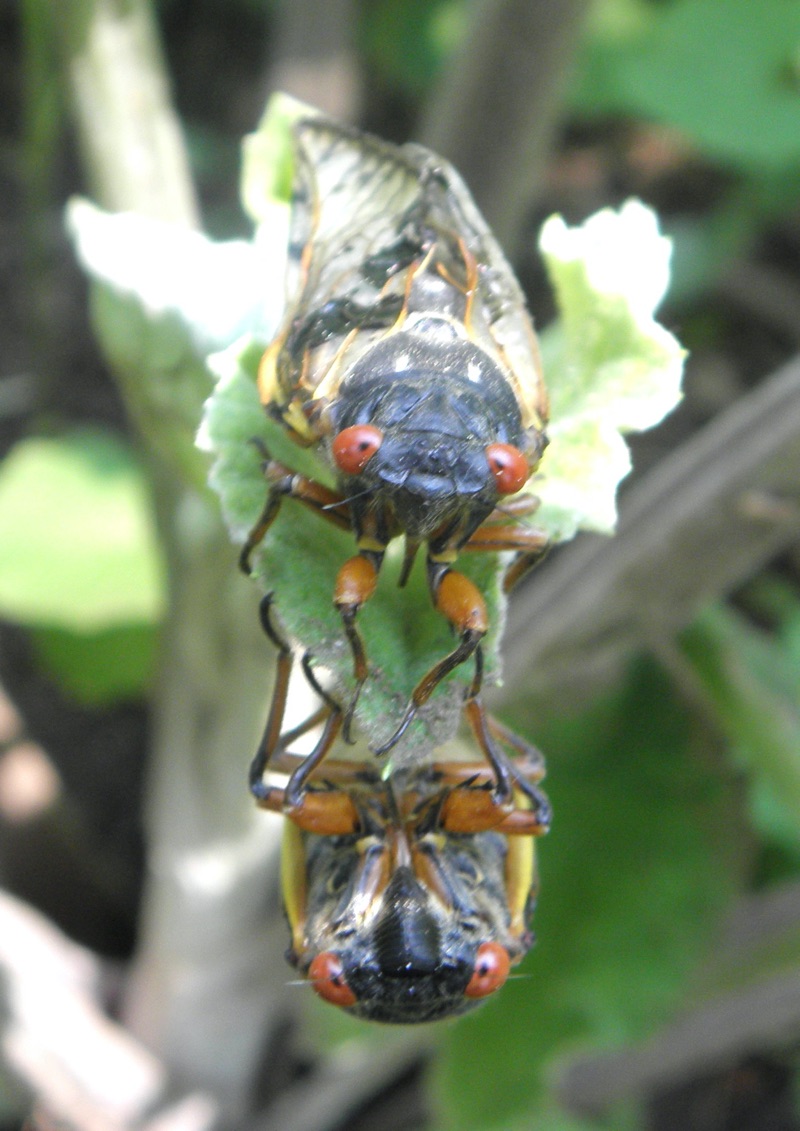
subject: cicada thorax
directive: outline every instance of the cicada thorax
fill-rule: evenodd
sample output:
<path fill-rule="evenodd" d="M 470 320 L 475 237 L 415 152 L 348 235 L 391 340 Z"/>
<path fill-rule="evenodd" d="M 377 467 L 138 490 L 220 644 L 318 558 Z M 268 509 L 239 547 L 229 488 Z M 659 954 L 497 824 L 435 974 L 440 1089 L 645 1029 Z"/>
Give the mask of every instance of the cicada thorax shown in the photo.
<path fill-rule="evenodd" d="M 290 395 L 276 407 L 285 423 L 306 442 L 321 441 L 345 495 L 355 500 L 352 511 L 355 536 L 387 541 L 400 532 L 419 542 L 436 537 L 435 551 L 459 548 L 494 509 L 499 499 L 520 489 L 538 463 L 545 442 L 542 420 L 528 423 L 482 305 L 476 298 L 476 266 L 464 248 L 452 248 L 443 236 L 422 245 L 418 257 L 386 281 L 381 291 L 335 300 L 293 324 L 277 359 L 278 386 Z M 354 436 L 355 454 L 340 441 Z"/>
<path fill-rule="evenodd" d="M 432 539 L 459 549 L 496 506 L 501 495 L 490 456 L 496 444 L 519 450 L 524 441 L 517 404 L 497 365 L 484 351 L 460 335 L 451 321 L 427 313 L 407 318 L 407 327 L 387 337 L 359 359 L 340 385 L 335 402 L 329 408 L 331 459 L 341 465 L 335 446 L 342 434 L 360 437 L 359 428 L 375 429 L 375 447 L 363 466 L 343 475 L 342 489 L 353 499 L 352 510 L 357 536 L 363 530 L 366 516 L 382 512 L 387 533 L 401 532 L 418 541 Z M 522 456 L 517 481 L 521 488 L 531 469 Z"/>
<path fill-rule="evenodd" d="M 301 906 L 292 890 L 283 892 L 294 938 L 289 957 L 324 999 L 366 1019 L 394 1023 L 429 1021 L 463 1012 L 498 990 L 534 940 L 530 925 L 535 899 L 535 838 L 511 837 L 489 831 L 471 835 L 452 835 L 436 826 L 436 799 L 421 800 L 418 787 L 390 800 L 390 785 L 371 795 L 370 813 L 357 833 L 343 837 L 309 835 L 287 821 L 283 852 L 294 861 L 283 877 L 302 878 L 304 897 Z"/>

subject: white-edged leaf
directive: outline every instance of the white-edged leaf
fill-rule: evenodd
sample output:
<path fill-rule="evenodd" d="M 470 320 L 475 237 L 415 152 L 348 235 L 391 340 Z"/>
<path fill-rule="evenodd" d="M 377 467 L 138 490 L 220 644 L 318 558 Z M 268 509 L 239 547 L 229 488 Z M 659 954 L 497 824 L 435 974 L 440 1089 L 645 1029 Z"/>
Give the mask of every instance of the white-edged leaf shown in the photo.
<path fill-rule="evenodd" d="M 532 488 L 543 502 L 536 521 L 558 541 L 570 538 L 580 529 L 612 533 L 616 522 L 616 493 L 619 482 L 631 468 L 623 433 L 652 427 L 679 403 L 685 353 L 675 337 L 656 321 L 653 315 L 667 288 L 669 277 L 670 241 L 659 233 L 656 215 L 639 201 L 629 201 L 618 211 L 606 208 L 573 229 L 557 216 L 547 221 L 541 232 L 540 245 L 557 298 L 559 321 L 541 335 L 544 369 L 551 400 L 550 444 Z"/>
<path fill-rule="evenodd" d="M 168 314 L 175 314 L 199 357 L 230 344 L 244 332 L 259 330 L 268 336 L 273 332 L 281 313 L 282 295 L 280 264 L 276 273 L 264 269 L 272 254 L 283 254 L 285 235 L 276 218 L 274 250 L 267 242 L 268 230 L 265 226 L 261 244 L 243 240 L 216 242 L 199 232 L 178 225 L 130 213 L 110 214 L 85 199 L 75 198 L 68 205 L 67 224 L 83 267 L 92 278 L 125 295 L 135 297 L 150 320 Z"/>

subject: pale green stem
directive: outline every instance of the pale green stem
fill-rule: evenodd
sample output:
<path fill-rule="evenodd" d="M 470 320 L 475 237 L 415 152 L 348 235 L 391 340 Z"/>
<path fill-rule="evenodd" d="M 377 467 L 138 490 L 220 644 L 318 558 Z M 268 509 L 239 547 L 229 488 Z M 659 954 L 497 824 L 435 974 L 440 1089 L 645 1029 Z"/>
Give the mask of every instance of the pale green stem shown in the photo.
<path fill-rule="evenodd" d="M 175 1088 L 205 1088 L 215 1096 L 225 1121 L 241 1115 L 251 1091 L 255 1063 L 282 1011 L 287 978 L 283 962 L 284 929 L 278 909 L 276 859 L 279 824 L 256 810 L 246 790 L 246 771 L 269 696 L 269 649 L 257 630 L 256 591 L 237 575 L 234 552 L 222 527 L 216 500 L 199 487 L 193 437 L 210 381 L 200 365 L 143 372 L 141 363 L 116 352 L 110 363 L 149 460 L 157 514 L 168 563 L 170 601 L 152 707 L 153 722 L 146 818 L 149 864 L 138 951 L 124 1010 L 131 1029 L 165 1061 Z M 88 178 L 98 201 L 110 210 L 130 210 L 188 225 L 196 225 L 197 211 L 181 129 L 171 103 L 151 5 L 147 0 L 62 0 L 47 7 L 63 47 L 64 69 Z M 96 287 L 93 302 L 98 316 L 105 294 Z"/>

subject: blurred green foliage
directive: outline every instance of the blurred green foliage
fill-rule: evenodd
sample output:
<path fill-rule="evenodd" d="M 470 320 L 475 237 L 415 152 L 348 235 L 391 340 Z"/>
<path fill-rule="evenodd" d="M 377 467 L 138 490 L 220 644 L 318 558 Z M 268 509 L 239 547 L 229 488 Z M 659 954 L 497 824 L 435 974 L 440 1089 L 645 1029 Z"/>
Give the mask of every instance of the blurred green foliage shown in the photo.
<path fill-rule="evenodd" d="M 682 131 L 708 158 L 759 177 L 789 174 L 800 166 L 800 6 L 788 0 L 673 0 L 667 4 L 642 0 L 607 0 L 596 7 L 570 101 L 574 110 L 589 116 L 616 114 L 652 120 Z"/>
<path fill-rule="evenodd" d="M 370 0 L 362 6 L 362 17 L 358 25 L 358 42 L 365 59 L 386 86 L 408 97 L 421 97 L 431 88 L 448 56 L 459 43 L 466 28 L 471 6 L 468 0 Z"/>
<path fill-rule="evenodd" d="M 582 120 L 619 119 L 652 123 L 670 130 L 703 160 L 728 175 L 728 185 L 712 209 L 701 216 L 676 219 L 668 229 L 677 242 L 672 297 L 690 297 L 709 286 L 730 257 L 751 243 L 760 224 L 794 206 L 800 194 L 800 7 L 791 0 L 671 0 L 597 0 L 589 21 L 569 100 L 570 112 Z"/>
<path fill-rule="evenodd" d="M 83 429 L 55 438 L 32 438 L 17 445 L 0 468 L 0 539 L 5 551 L 0 562 L 0 611 L 27 623 L 90 630 L 139 621 L 154 623 L 162 613 L 164 597 L 158 549 L 144 476 L 127 443 L 104 431 Z M 58 570 L 58 584 L 53 583 L 53 568 Z"/>
<path fill-rule="evenodd" d="M 790 587 L 772 584 L 768 587 L 782 596 L 777 620 L 770 631 L 757 627 L 740 613 L 725 606 L 710 608 L 681 638 L 681 648 L 712 716 L 729 744 L 731 757 L 748 775 L 751 823 L 766 845 L 774 845 L 800 865 L 800 643 L 800 603 Z"/>
<path fill-rule="evenodd" d="M 553 834 L 540 846 L 542 893 L 536 923 L 540 943 L 499 998 L 461 1021 L 444 1026 L 432 1083 L 442 1129 L 571 1131 L 581 1126 L 555 1108 L 550 1086 L 557 1063 L 582 1044 L 603 1049 L 638 1039 L 689 1000 L 698 963 L 707 955 L 720 919 L 736 892 L 799 876 L 800 854 L 800 600 L 793 584 L 763 579 L 748 592 L 747 612 L 714 606 L 675 644 L 680 663 L 668 675 L 646 660 L 637 663 L 610 697 L 566 718 L 531 717 L 521 704 L 514 721 L 548 753 L 556 821 Z M 614 117 L 658 123 L 679 132 L 707 163 L 732 177 L 719 206 L 679 232 L 679 285 L 706 286 L 726 254 L 756 237 L 763 219 L 797 202 L 800 159 L 800 4 L 785 0 L 599 0 L 588 27 L 569 98 L 568 114 L 583 120 Z M 5 617 L 33 630 L 42 661 L 72 695 L 95 703 L 146 692 L 163 598 L 162 565 L 153 533 L 145 476 L 127 444 L 105 432 L 22 441 L 0 467 L 0 607 Z M 365 56 L 386 87 L 418 101 L 429 94 L 471 11 L 467 0 L 384 0 L 363 6 L 357 37 Z M 26 83 L 30 98 L 26 159 L 33 170 L 50 170 L 54 134 L 53 83 L 30 69 L 50 65 L 45 53 L 30 50 Z M 614 1131 L 639 1125 L 635 1111 L 614 1114 Z M 782 957 L 797 969 L 797 948 Z M 734 969 L 729 984 L 742 985 L 743 973 Z"/>
<path fill-rule="evenodd" d="M 509 1118 L 529 1112 L 533 1127 L 550 1128 L 549 1115 L 541 1123 L 536 1114 L 545 1102 L 555 1062 L 578 1045 L 607 1048 L 637 1039 L 671 1016 L 740 879 L 742 814 L 732 782 L 734 774 L 709 756 L 705 726 L 688 712 L 668 677 L 648 661 L 640 661 L 613 695 L 570 717 L 513 719 L 548 752 L 550 772 L 547 784 L 556 815 L 553 832 L 540 847 L 541 899 L 536 915 L 537 945 L 503 995 L 447 1032 L 436 1080 L 446 1127 L 456 1129 L 501 1128 Z"/>
<path fill-rule="evenodd" d="M 51 438 L 32 438 L 19 443 L 0 466 L 0 613 L 34 629 L 32 640 L 46 669 L 71 694 L 84 703 L 102 703 L 141 695 L 152 676 L 157 626 L 163 613 L 165 596 L 163 570 L 145 475 L 128 442 L 100 429 L 79 429 Z"/>

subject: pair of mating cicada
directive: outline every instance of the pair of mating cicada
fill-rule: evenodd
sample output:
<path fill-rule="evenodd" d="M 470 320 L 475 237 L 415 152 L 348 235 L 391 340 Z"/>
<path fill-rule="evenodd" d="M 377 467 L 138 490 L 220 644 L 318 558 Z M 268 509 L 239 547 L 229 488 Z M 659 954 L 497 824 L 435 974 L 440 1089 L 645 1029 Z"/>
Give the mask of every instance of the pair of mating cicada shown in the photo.
<path fill-rule="evenodd" d="M 341 702 L 318 684 L 307 650 L 302 668 L 321 698 L 321 708 L 302 725 L 282 734 L 293 653 L 272 620 L 270 600 L 262 604 L 263 627 L 279 649 L 278 675 L 266 731 L 251 771 L 251 787 L 261 806 L 285 813 L 284 899 L 292 932 L 291 959 L 324 999 L 378 1021 L 421 1021 L 457 1012 L 496 990 L 532 943 L 530 922 L 535 888 L 534 838 L 549 825 L 549 807 L 537 784 L 544 774 L 541 755 L 486 714 L 480 696 L 487 609 L 480 589 L 453 565 L 461 551 L 515 552 L 504 579 L 506 589 L 544 552 L 544 538 L 518 520 L 533 510 L 532 497 L 519 494 L 539 462 L 545 443 L 546 400 L 534 334 L 518 285 L 466 189 L 449 165 L 416 145 L 398 149 L 315 116 L 293 125 L 295 179 L 291 215 L 287 315 L 259 370 L 259 395 L 266 410 L 300 446 L 315 446 L 337 476 L 336 491 L 264 455 L 267 502 L 241 553 L 244 570 L 287 497 L 355 536 L 357 552 L 339 568 L 332 597 L 352 659 L 353 684 Z M 362 761 L 329 756 L 337 741 L 352 742 L 361 689 L 370 677 L 369 648 L 358 627 L 358 613 L 375 591 L 386 548 L 400 534 L 406 541 L 400 586 L 408 580 L 419 546 L 426 547 L 426 577 L 433 606 L 451 625 L 457 642 L 417 683 L 391 734 Z M 447 675 L 471 659 L 475 670 L 462 707 L 484 761 L 465 764 L 429 750 L 388 774 L 383 760 Z M 311 753 L 296 755 L 289 746 L 318 730 Z"/>

